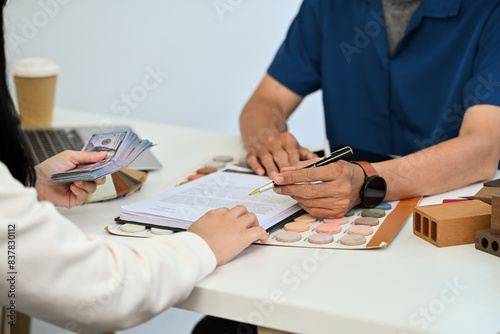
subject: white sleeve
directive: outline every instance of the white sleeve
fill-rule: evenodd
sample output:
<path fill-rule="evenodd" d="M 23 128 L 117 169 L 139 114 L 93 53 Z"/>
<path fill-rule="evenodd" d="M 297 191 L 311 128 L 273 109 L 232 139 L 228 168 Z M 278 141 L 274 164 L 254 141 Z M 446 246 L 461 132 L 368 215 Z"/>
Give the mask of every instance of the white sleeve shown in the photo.
<path fill-rule="evenodd" d="M 187 231 L 160 238 L 143 239 L 139 238 L 120 239 L 109 241 L 84 235 L 75 225 L 59 214 L 51 203 L 37 201 L 36 190 L 25 187 L 11 176 L 6 167 L 0 162 L 0 255 L 0 272 L 3 276 L 12 271 L 8 266 L 7 256 L 9 225 L 15 226 L 15 248 L 16 255 L 15 272 L 15 297 L 11 299 L 5 291 L 11 290 L 10 282 L 2 277 L 0 281 L 0 303 L 7 307 L 14 299 L 17 310 L 75 332 L 89 332 L 94 333 L 131 327 L 147 320 L 187 297 L 196 283 L 211 272 L 216 267 L 216 258 L 208 245 L 201 237 Z"/>

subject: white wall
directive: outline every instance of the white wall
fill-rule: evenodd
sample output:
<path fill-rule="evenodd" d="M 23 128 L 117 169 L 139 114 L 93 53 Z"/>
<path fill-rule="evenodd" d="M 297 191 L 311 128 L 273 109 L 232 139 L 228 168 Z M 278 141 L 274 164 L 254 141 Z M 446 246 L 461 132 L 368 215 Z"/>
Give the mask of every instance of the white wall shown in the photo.
<path fill-rule="evenodd" d="M 62 71 L 59 78 L 56 106 L 91 112 L 123 117 L 125 122 L 137 118 L 238 134 L 238 118 L 240 110 L 264 74 L 300 5 L 301 0 L 145 0 L 141 1 L 123 0 L 11 0 L 6 10 L 6 40 L 10 64 L 23 57 L 50 57 L 61 65 Z M 290 128 L 304 144 L 321 146 L 325 136 L 320 93 L 306 99 L 290 121 Z M 157 73 L 155 81 L 150 73 Z"/>

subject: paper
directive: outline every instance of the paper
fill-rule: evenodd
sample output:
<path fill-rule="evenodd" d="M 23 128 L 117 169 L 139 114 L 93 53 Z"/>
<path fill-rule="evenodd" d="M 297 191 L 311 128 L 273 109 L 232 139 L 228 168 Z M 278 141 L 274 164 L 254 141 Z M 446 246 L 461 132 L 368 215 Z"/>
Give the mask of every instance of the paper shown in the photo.
<path fill-rule="evenodd" d="M 258 195 L 249 196 L 250 192 L 270 182 L 269 178 L 252 174 L 224 170 L 206 176 L 140 202 L 122 207 L 120 213 L 120 219 L 147 224 L 179 228 L 187 228 L 209 210 L 216 209 L 222 207 L 231 208 L 240 204 L 245 206 L 248 211 L 255 213 L 261 226 L 266 229 L 301 209 L 297 202 L 288 196 L 277 195 L 272 190 Z"/>

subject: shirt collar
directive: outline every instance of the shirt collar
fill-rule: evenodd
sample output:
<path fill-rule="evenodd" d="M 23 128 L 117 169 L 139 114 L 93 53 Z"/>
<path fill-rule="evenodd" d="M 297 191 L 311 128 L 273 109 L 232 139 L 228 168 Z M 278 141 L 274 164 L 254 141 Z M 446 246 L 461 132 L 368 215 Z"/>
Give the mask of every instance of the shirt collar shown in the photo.
<path fill-rule="evenodd" d="M 423 0 L 421 5 L 417 12 L 421 11 L 421 15 L 425 17 L 439 18 L 443 18 L 455 16 L 458 14 L 461 4 L 462 0 Z M 377 2 L 381 3 L 381 0 L 364 0 L 371 3 Z"/>

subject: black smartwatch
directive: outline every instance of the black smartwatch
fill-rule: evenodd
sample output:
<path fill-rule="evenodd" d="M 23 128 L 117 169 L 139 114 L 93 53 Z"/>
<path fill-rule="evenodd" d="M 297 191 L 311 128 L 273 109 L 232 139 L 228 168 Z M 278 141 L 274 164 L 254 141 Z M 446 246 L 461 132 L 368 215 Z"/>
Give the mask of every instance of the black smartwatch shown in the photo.
<path fill-rule="evenodd" d="M 365 180 L 360 192 L 360 196 L 362 200 L 362 207 L 373 208 L 382 203 L 385 197 L 387 191 L 387 187 L 386 183 L 384 179 L 378 175 L 376 171 L 370 163 L 363 161 L 351 162 L 361 167 L 365 176 Z"/>

